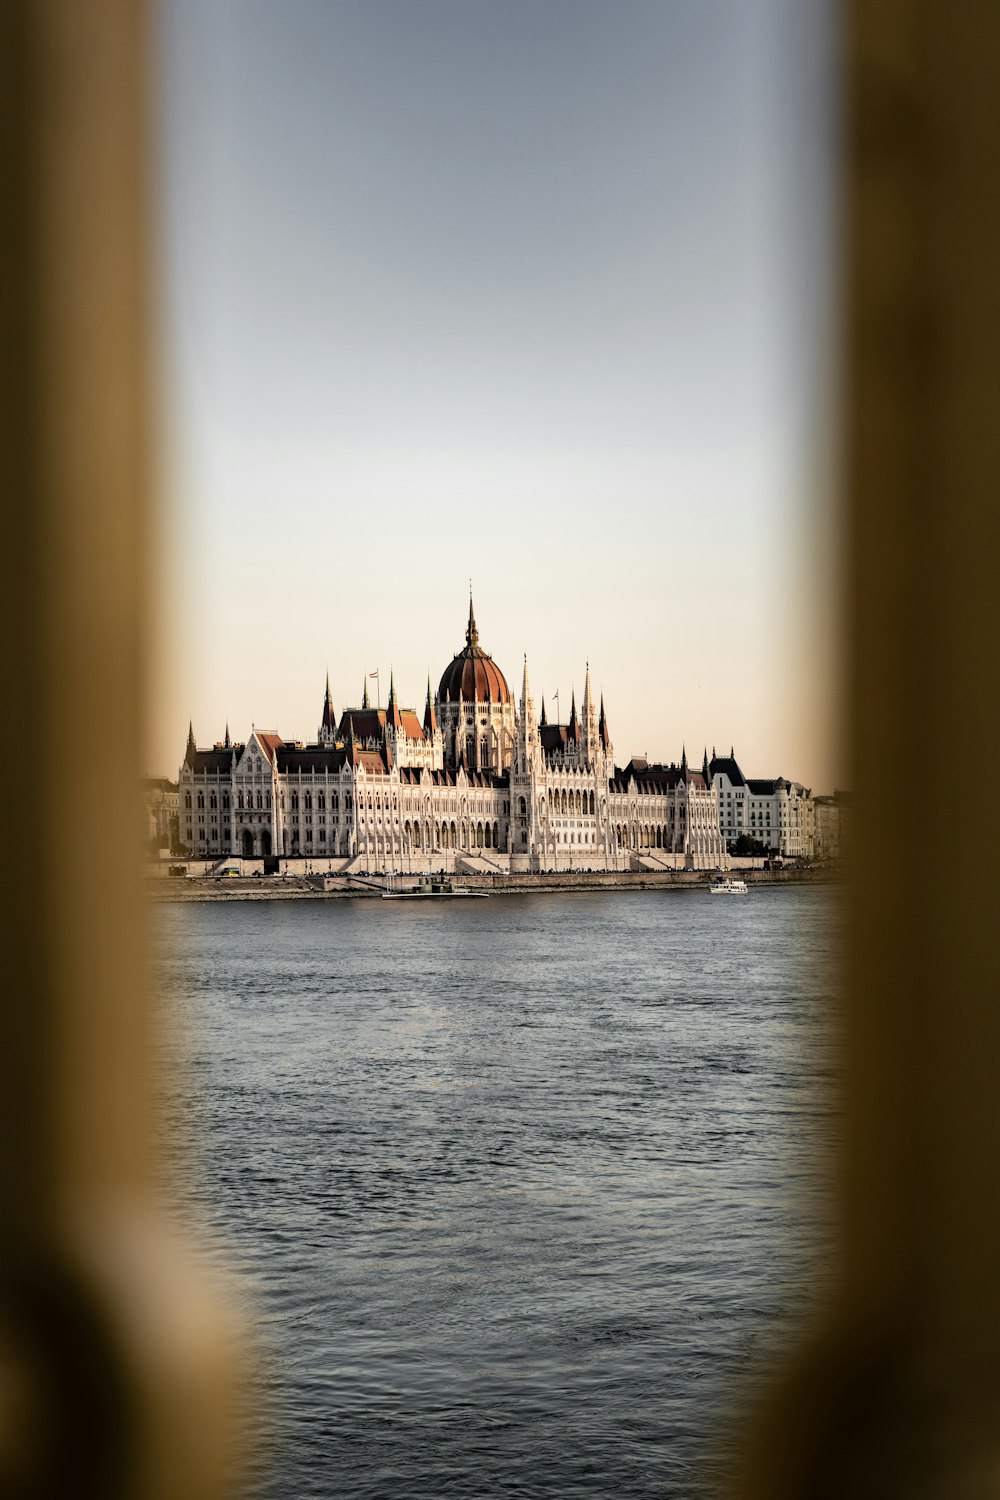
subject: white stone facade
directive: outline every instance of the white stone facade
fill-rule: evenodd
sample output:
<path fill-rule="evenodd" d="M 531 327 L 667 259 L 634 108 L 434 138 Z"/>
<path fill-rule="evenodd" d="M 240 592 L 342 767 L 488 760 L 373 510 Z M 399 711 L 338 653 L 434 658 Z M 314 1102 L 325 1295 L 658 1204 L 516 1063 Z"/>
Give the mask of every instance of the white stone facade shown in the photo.
<path fill-rule="evenodd" d="M 814 850 L 814 800 L 808 788 L 784 778 L 762 779 L 745 777 L 733 755 L 719 757 L 714 753 L 704 769 L 706 779 L 712 783 L 717 798 L 720 832 L 729 852 L 742 835 L 756 841 L 769 853 L 786 858 L 812 857 Z"/>
<path fill-rule="evenodd" d="M 309 746 L 256 728 L 245 744 L 232 744 L 228 736 L 210 749 L 198 749 L 191 731 L 179 778 L 180 837 L 193 858 L 296 858 L 314 862 L 316 870 L 335 867 L 371 872 L 468 868 L 499 871 L 611 870 L 664 867 L 718 869 L 725 860 L 716 790 L 702 773 L 689 771 L 686 761 L 666 767 L 635 760 L 617 769 L 603 705 L 594 704 L 588 669 L 580 718 L 574 700 L 568 725 L 551 724 L 536 715 L 525 662 L 520 702 L 516 705 L 501 671 L 481 647 L 471 606 L 465 646 L 445 671 L 435 696 L 429 685 L 423 718 L 398 704 L 393 682 L 386 709 L 372 709 L 366 688 L 360 708 L 344 710 L 337 723 L 328 681 L 317 740 Z"/>

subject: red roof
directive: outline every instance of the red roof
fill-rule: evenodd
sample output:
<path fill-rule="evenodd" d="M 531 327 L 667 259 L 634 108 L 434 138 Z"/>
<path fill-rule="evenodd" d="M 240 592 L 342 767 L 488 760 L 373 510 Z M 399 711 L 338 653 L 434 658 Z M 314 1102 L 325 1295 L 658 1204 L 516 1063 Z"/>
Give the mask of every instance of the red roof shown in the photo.
<path fill-rule="evenodd" d="M 422 741 L 424 737 L 424 732 L 415 710 L 406 709 L 400 711 L 400 720 L 401 726 L 408 739 Z"/>
<path fill-rule="evenodd" d="M 269 762 L 273 764 L 276 751 L 285 743 L 282 736 L 273 732 L 256 731 L 256 736 L 260 743 Z"/>

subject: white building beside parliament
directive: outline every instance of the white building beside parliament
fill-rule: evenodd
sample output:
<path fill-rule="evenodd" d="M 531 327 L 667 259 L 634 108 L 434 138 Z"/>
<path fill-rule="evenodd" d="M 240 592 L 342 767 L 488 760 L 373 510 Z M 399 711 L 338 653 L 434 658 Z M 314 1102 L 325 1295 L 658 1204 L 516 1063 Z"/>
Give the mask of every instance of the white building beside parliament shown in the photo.
<path fill-rule="evenodd" d="M 686 765 L 652 765 L 634 757 L 624 769 L 617 768 L 603 702 L 594 703 L 588 668 L 579 716 L 574 697 L 568 724 L 548 723 L 543 702 L 537 717 L 525 662 L 518 706 L 502 671 L 480 644 L 471 598 L 465 648 L 447 665 L 433 698 L 429 680 L 423 716 L 400 705 L 392 682 L 386 709 L 372 709 L 366 686 L 361 705 L 335 715 L 328 679 L 316 742 L 308 745 L 256 729 L 244 745 L 225 740 L 209 749 L 197 748 L 192 730 L 178 778 L 178 838 L 193 858 L 306 859 L 319 869 L 360 870 L 600 871 L 636 868 L 715 869 L 726 861 L 718 794 L 706 762 L 699 773 Z"/>

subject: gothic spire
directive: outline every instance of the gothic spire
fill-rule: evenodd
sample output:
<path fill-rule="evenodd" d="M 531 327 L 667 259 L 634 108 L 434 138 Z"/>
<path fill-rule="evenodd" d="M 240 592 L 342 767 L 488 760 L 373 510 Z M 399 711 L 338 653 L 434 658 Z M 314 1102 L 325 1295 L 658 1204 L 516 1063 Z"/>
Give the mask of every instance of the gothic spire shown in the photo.
<path fill-rule="evenodd" d="M 335 730 L 335 716 L 330 687 L 329 673 L 327 670 L 324 700 L 321 721 L 321 730 L 330 731 Z"/>
<path fill-rule="evenodd" d="M 368 679 L 366 674 L 364 681 L 363 692 L 362 709 L 366 710 L 370 710 L 370 702 L 368 688 Z"/>
<path fill-rule="evenodd" d="M 398 728 L 401 726 L 401 718 L 395 691 L 394 682 L 394 675 L 391 668 L 390 675 L 390 683 L 389 698 L 387 706 L 387 717 L 389 722 Z"/>
<path fill-rule="evenodd" d="M 436 714 L 431 692 L 430 676 L 428 672 L 426 700 L 423 725 L 424 729 L 429 735 L 433 735 L 437 730 Z"/>
<path fill-rule="evenodd" d="M 194 757 L 196 753 L 196 746 L 193 731 L 193 721 L 189 720 L 189 729 L 185 754 L 185 761 L 193 766 L 194 763 Z"/>
<path fill-rule="evenodd" d="M 604 701 L 602 692 L 600 702 L 600 711 L 598 728 L 600 741 L 603 748 L 607 750 L 609 746 L 610 742 L 605 712 Z"/>
<path fill-rule="evenodd" d="M 547 719 L 545 705 L 544 694 L 541 700 L 541 705 L 540 726 L 545 727 L 547 724 Z"/>
<path fill-rule="evenodd" d="M 571 698 L 571 711 L 568 729 L 568 734 L 570 738 L 576 738 L 578 726 L 575 699 L 575 688 L 573 688 Z"/>
<path fill-rule="evenodd" d="M 225 749 L 232 749 L 229 726 L 227 721 L 225 729 L 224 744 Z"/>
<path fill-rule="evenodd" d="M 686 746 L 682 745 L 682 758 L 680 767 L 682 774 L 687 775 L 688 765 L 686 754 Z"/>
<path fill-rule="evenodd" d="M 704 748 L 703 757 L 702 774 L 707 786 L 710 781 L 709 763 L 706 744 Z"/>

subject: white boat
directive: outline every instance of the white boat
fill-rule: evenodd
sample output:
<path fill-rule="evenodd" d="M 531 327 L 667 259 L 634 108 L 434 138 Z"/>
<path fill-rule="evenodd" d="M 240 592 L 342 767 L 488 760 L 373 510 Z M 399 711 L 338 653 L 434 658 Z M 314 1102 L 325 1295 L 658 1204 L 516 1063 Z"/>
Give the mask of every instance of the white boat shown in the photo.
<path fill-rule="evenodd" d="M 746 895 L 748 888 L 745 880 L 719 875 L 713 879 L 710 888 L 710 894 Z"/>

